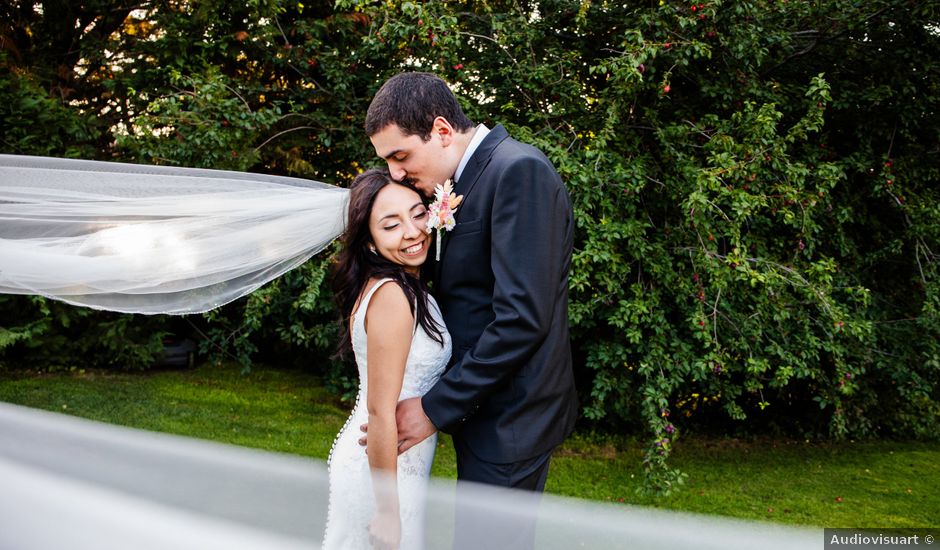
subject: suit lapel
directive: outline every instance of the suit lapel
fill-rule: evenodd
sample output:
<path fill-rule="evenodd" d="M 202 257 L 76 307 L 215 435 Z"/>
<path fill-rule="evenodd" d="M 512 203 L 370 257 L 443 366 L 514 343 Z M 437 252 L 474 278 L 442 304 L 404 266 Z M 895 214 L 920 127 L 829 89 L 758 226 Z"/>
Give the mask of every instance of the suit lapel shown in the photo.
<path fill-rule="evenodd" d="M 463 200 L 455 215 L 455 221 L 459 224 L 461 215 L 466 209 L 466 205 L 470 198 L 471 192 L 491 159 L 495 150 L 500 143 L 509 137 L 507 130 L 501 125 L 497 125 L 489 132 L 474 152 L 464 169 L 454 191 L 456 195 L 463 196 Z M 440 280 L 441 267 L 447 250 L 448 239 L 444 237 L 442 242 L 441 259 L 436 266 L 436 280 Z"/>
<path fill-rule="evenodd" d="M 508 137 L 508 133 L 502 125 L 497 125 L 489 132 L 474 152 L 472 156 L 469 160 L 455 188 L 455 194 L 464 196 L 464 201 L 467 201 L 472 190 L 486 166 L 490 161 L 497 146 Z"/>

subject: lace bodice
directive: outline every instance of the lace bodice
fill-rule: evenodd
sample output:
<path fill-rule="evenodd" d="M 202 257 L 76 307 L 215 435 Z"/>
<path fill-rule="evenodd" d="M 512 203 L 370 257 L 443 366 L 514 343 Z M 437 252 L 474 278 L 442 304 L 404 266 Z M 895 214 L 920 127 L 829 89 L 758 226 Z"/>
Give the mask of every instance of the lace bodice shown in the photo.
<path fill-rule="evenodd" d="M 374 498 L 367 455 L 358 443 L 360 435 L 359 426 L 367 422 L 368 416 L 365 405 L 368 398 L 368 356 L 365 317 L 370 300 L 377 289 L 391 279 L 383 279 L 376 283 L 362 300 L 353 318 L 351 339 L 359 374 L 359 388 L 354 408 L 335 441 L 329 458 L 330 499 L 323 548 L 327 550 L 338 549 L 348 550 L 371 549 L 368 539 L 367 525 L 374 513 Z M 436 444 L 436 434 L 399 456 L 397 467 L 398 486 L 402 525 L 401 549 L 423 549 L 423 522 L 425 493 Z M 404 372 L 400 400 L 423 395 L 440 377 L 451 355 L 451 339 L 446 330 L 442 330 L 444 339 L 443 346 L 429 336 L 420 326 L 416 326 Z M 430 314 L 442 329 L 444 325 L 437 303 L 429 296 Z"/>

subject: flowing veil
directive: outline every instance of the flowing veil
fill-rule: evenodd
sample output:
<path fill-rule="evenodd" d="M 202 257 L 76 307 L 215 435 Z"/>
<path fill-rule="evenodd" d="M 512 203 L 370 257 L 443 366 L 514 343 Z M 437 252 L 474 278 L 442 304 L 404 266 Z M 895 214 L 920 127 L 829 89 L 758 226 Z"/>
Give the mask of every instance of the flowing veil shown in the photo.
<path fill-rule="evenodd" d="M 40 295 L 87 307 L 139 314 L 182 314 L 208 311 L 245 295 L 300 264 L 324 248 L 344 230 L 347 190 L 303 179 L 238 172 L 24 156 L 0 155 L 0 293 Z"/>
<path fill-rule="evenodd" d="M 327 513 L 328 481 L 326 465 L 321 461 L 109 425 L 70 416 L 0 403 L 0 544 L 0 548 L 20 550 L 66 549 L 71 550 L 294 550 L 319 548 Z M 478 514 L 487 520 L 487 532 L 512 532 L 517 524 L 537 514 L 536 550 L 611 550 L 625 548 L 633 550 L 802 550 L 824 546 L 821 530 L 588 501 L 481 486 L 467 486 L 459 493 L 461 518 Z M 456 498 L 453 480 L 434 479 L 427 494 L 426 548 L 451 549 L 455 522 Z M 481 542 L 464 540 L 461 548 L 493 548 Z"/>

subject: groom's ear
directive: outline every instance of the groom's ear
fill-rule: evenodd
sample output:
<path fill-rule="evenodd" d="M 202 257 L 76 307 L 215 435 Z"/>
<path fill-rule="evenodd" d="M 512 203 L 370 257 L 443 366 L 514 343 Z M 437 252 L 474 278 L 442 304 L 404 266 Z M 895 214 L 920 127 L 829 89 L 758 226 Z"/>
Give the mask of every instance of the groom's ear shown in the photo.
<path fill-rule="evenodd" d="M 455 131 L 449 122 L 443 117 L 438 116 L 433 123 L 431 133 L 433 139 L 440 139 L 443 147 L 447 147 L 452 143 Z"/>

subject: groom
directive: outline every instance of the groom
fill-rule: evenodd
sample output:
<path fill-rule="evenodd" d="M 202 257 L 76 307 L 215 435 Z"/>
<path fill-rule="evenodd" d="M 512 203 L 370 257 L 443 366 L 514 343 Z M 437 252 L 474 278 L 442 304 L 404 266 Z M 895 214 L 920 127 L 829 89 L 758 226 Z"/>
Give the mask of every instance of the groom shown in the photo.
<path fill-rule="evenodd" d="M 410 181 L 428 197 L 433 197 L 435 186 L 453 177 L 456 195 L 463 195 L 453 230 L 444 234 L 440 263 L 425 265 L 446 324 L 453 338 L 453 359 L 442 377 L 423 397 L 402 401 L 397 409 L 401 453 L 438 430 L 453 435 L 459 480 L 542 492 L 553 450 L 573 429 L 578 409 L 573 377 L 567 315 L 568 279 L 573 243 L 574 220 L 568 193 L 551 163 L 539 150 L 510 138 L 504 127 L 474 126 L 445 82 L 432 74 L 412 72 L 394 75 L 377 92 L 367 112 L 365 127 L 377 154 L 386 161 L 393 179 Z"/>

